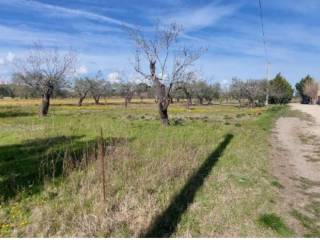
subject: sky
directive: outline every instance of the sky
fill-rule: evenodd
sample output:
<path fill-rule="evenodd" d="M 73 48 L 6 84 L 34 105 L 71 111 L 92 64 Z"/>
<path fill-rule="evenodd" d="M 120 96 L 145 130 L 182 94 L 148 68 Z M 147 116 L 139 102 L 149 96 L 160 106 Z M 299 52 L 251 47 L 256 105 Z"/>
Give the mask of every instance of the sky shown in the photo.
<path fill-rule="evenodd" d="M 57 47 L 63 51 L 71 47 L 77 51 L 79 62 L 78 71 L 79 75 L 89 75 L 101 70 L 106 77 L 114 76 L 117 71 L 133 72 L 134 47 L 123 26 L 138 27 L 146 32 L 154 27 L 156 23 L 165 24 L 175 22 L 182 25 L 184 30 L 178 42 L 194 46 L 205 46 L 207 51 L 196 64 L 195 68 L 208 80 L 227 84 L 234 77 L 245 79 L 260 79 L 266 77 L 266 57 L 263 42 L 258 0 L 106 0 L 0 0 L 0 79 L 8 80 L 12 71 L 11 63 L 17 58 L 24 56 L 35 42 L 39 42 L 45 47 Z M 261 0 L 264 18 L 265 36 L 267 47 L 267 58 L 270 63 L 269 78 L 280 72 L 293 84 L 309 73 L 318 80 L 320 76 L 320 19 L 319 15 L 320 7 L 320 0 Z"/>

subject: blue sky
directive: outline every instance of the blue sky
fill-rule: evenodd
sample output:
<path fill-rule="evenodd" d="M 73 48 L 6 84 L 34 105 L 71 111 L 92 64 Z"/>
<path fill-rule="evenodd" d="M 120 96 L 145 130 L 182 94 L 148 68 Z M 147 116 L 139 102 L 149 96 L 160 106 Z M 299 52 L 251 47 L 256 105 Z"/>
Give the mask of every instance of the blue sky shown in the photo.
<path fill-rule="evenodd" d="M 119 70 L 129 72 L 133 70 L 129 60 L 134 59 L 134 48 L 123 29 L 123 25 L 132 26 L 136 25 L 143 29 L 150 29 L 157 22 L 163 23 L 178 22 L 184 26 L 184 34 L 179 40 L 195 46 L 200 45 L 208 47 L 207 53 L 198 61 L 196 68 L 207 78 L 217 82 L 226 83 L 236 76 L 244 79 L 265 77 L 265 57 L 261 34 L 258 0 L 147 0 L 22 0 L 0 0 L 0 78 L 4 79 L 9 77 L 10 69 L 10 64 L 16 57 L 23 56 L 34 42 L 40 42 L 45 46 L 57 46 L 62 50 L 71 47 L 77 51 L 79 58 L 79 72 L 87 75 L 100 69 L 106 75 Z M 264 15 L 266 37 L 272 76 L 280 71 L 293 84 L 308 73 L 320 79 L 320 18 L 318 14 L 320 10 L 320 0 L 262 0 Z"/>

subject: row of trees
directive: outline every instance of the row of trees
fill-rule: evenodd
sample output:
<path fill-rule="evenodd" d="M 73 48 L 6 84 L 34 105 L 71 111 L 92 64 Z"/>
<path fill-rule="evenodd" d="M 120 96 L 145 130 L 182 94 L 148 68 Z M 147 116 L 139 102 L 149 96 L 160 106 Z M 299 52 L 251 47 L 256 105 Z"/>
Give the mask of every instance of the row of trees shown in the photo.
<path fill-rule="evenodd" d="M 73 95 L 79 97 L 78 106 L 81 106 L 83 101 L 86 97 L 92 97 L 97 105 L 99 101 L 102 98 L 114 96 L 120 96 L 124 98 L 124 102 L 126 107 L 133 97 L 135 95 L 139 97 L 142 102 L 143 98 L 152 97 L 152 90 L 150 86 L 145 83 L 136 83 L 124 81 L 123 82 L 111 83 L 102 79 L 85 77 L 86 78 L 80 78 L 76 79 L 73 90 L 74 90 Z"/>
<path fill-rule="evenodd" d="M 191 106 L 195 98 L 199 104 L 210 104 L 214 101 L 221 101 L 237 100 L 240 106 L 247 105 L 252 107 L 264 105 L 266 100 L 267 94 L 269 95 L 269 103 L 282 104 L 288 103 L 292 99 L 293 90 L 287 80 L 279 74 L 272 81 L 260 80 L 243 80 L 234 78 L 228 87 L 223 87 L 218 83 L 211 84 L 204 80 L 194 72 L 189 72 L 175 84 L 169 96 L 171 104 L 175 99 L 178 103 L 181 99 L 185 99 L 187 108 Z M 157 102 L 156 93 L 156 87 L 143 82 L 137 83 L 133 81 L 129 81 L 119 73 L 117 75 L 119 79 L 115 84 L 103 79 L 102 72 L 98 72 L 95 77 L 90 77 L 76 78 L 72 87 L 62 89 L 56 88 L 53 94 L 60 97 L 78 97 L 78 106 L 81 106 L 85 98 L 91 97 L 97 105 L 102 98 L 111 97 L 122 97 L 124 100 L 124 104 L 126 107 L 134 96 L 141 99 L 142 102 L 144 98 L 154 98 Z M 14 75 L 12 84 L 0 86 L 0 96 L 20 97 L 25 98 L 40 97 L 39 93 L 33 88 L 19 84 L 18 77 Z"/>
<path fill-rule="evenodd" d="M 244 81 L 239 79 L 233 79 L 229 90 L 230 96 L 238 101 L 241 107 L 243 100 L 247 100 L 250 106 L 253 107 L 259 105 L 265 105 L 269 103 L 274 104 L 284 104 L 289 103 L 293 96 L 293 90 L 291 86 L 287 80 L 279 73 L 278 73 L 275 78 L 269 81 L 265 80 L 248 80 Z"/>
<path fill-rule="evenodd" d="M 134 95 L 142 97 L 154 97 L 157 104 L 161 122 L 165 125 L 169 124 L 168 108 L 175 97 L 178 101 L 182 98 L 187 99 L 187 108 L 192 104 L 193 99 L 198 99 L 200 104 L 210 103 L 214 100 L 229 99 L 236 99 L 241 105 L 247 101 L 251 107 L 265 104 L 267 98 L 272 103 L 286 103 L 291 100 L 293 91 L 286 79 L 279 74 L 272 81 L 260 80 L 246 80 L 234 79 L 228 88 L 224 87 L 217 83 L 211 84 L 201 78 L 193 69 L 193 65 L 206 50 L 202 48 L 194 49 L 180 45 L 178 39 L 182 31 L 181 27 L 176 24 L 172 24 L 168 26 L 158 26 L 151 34 L 145 35 L 137 29 L 127 29 L 128 35 L 135 44 L 136 51 L 134 70 L 146 83 L 132 83 L 123 75 L 119 75 L 119 81 L 112 84 L 104 79 L 100 71 L 93 77 L 76 79 L 72 87 L 69 80 L 75 78 L 77 57 L 71 50 L 62 54 L 55 49 L 45 49 L 39 45 L 35 46 L 25 58 L 17 60 L 15 64 L 16 72 L 13 76 L 13 82 L 10 94 L 15 95 L 20 91 L 29 93 L 25 96 L 41 96 L 42 100 L 40 115 L 45 116 L 48 112 L 51 98 L 54 94 L 59 95 L 69 94 L 66 89 L 72 89 L 72 94 L 79 98 L 78 105 L 81 106 L 84 99 L 90 95 L 98 105 L 101 98 L 114 95 L 123 97 L 126 107 Z"/>

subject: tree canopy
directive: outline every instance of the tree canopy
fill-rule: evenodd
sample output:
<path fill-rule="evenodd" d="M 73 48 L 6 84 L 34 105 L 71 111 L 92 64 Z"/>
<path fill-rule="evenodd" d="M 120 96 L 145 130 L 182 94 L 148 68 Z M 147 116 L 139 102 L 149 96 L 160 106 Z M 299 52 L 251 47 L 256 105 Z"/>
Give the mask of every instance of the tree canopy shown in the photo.
<path fill-rule="evenodd" d="M 293 96 L 293 90 L 290 84 L 281 74 L 282 73 L 278 73 L 275 78 L 270 81 L 269 84 L 269 99 L 270 103 L 277 104 L 285 104 L 290 102 Z"/>

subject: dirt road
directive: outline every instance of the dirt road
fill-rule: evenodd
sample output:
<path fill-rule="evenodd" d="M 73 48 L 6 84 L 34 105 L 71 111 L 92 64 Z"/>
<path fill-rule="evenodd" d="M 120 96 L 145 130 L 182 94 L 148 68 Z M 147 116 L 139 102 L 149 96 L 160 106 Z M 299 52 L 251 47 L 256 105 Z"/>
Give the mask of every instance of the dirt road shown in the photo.
<path fill-rule="evenodd" d="M 272 162 L 272 171 L 277 180 L 282 199 L 280 206 L 281 212 L 298 236 L 315 236 L 320 237 L 320 207 L 320 105 L 314 105 L 290 104 L 291 109 L 295 111 L 290 114 L 294 117 L 283 117 L 278 120 L 275 127 L 271 143 L 273 147 L 271 162 Z"/>

